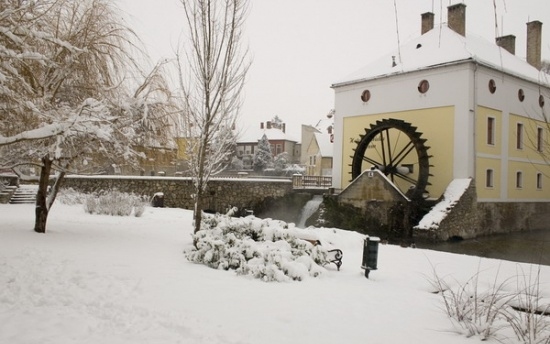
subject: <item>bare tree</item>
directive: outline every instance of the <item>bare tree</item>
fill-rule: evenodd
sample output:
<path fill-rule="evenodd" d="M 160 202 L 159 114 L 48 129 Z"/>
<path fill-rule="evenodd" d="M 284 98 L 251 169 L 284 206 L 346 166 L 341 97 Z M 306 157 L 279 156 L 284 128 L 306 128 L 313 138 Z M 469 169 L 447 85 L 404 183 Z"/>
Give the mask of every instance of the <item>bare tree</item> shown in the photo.
<path fill-rule="evenodd" d="M 183 7 L 187 24 L 188 41 L 183 46 L 183 54 L 177 53 L 181 88 L 183 93 L 183 106 L 182 125 L 184 134 L 187 139 L 187 152 L 188 162 L 194 182 L 195 189 L 194 202 L 194 232 L 200 231 L 204 195 L 209 179 L 223 169 L 229 162 L 235 139 L 234 129 L 241 102 L 240 97 L 250 63 L 247 58 L 247 50 L 242 48 L 242 33 L 247 7 L 247 0 L 180 0 Z"/>
<path fill-rule="evenodd" d="M 45 233 L 47 217 L 65 174 L 78 160 L 91 155 L 99 161 L 108 157 L 130 160 L 138 154 L 132 149 L 135 144 L 142 144 L 161 131 L 162 127 L 167 125 L 165 114 L 176 110 L 161 72 L 161 65 L 156 66 L 148 75 L 142 74 L 134 57 L 139 52 L 134 44 L 135 34 L 121 23 L 116 11 L 108 0 L 44 0 L 40 1 L 10 1 L 0 11 L 0 54 L 4 63 L 0 64 L 0 165 L 13 167 L 19 164 L 37 164 L 41 169 L 37 197 L 35 231 Z M 53 185 L 49 188 L 52 169 L 58 172 Z"/>

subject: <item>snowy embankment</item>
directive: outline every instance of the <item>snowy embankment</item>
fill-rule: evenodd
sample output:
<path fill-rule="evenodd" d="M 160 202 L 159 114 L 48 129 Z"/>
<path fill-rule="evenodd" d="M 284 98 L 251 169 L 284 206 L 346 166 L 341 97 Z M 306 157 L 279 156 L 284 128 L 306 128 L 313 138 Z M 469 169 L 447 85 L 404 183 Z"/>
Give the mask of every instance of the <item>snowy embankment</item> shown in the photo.
<path fill-rule="evenodd" d="M 339 272 L 333 264 L 325 266 L 322 274 L 299 281 L 266 283 L 258 279 L 189 262 L 183 252 L 192 250 L 192 212 L 184 210 L 147 207 L 142 217 L 118 217 L 86 214 L 82 207 L 57 204 L 52 208 L 46 235 L 32 232 L 34 209 L 33 205 L 0 205 L 0 343 L 133 343 L 278 343 L 471 343 L 477 339 L 464 337 L 447 319 L 441 299 L 430 282 L 433 270 L 457 283 L 464 283 L 480 270 L 479 285 L 488 288 L 495 283 L 538 268 L 531 265 L 387 245 L 380 245 L 378 267 L 366 280 L 360 268 L 364 236 L 357 233 L 325 228 L 297 231 L 344 250 L 343 265 Z M 547 298 L 550 281 L 550 267 L 544 266 L 540 268 L 540 285 Z M 513 339 L 513 333 L 504 331 L 503 336 Z"/>
<path fill-rule="evenodd" d="M 413 228 L 417 229 L 429 230 L 432 229 L 438 229 L 441 222 L 445 219 L 452 209 L 460 199 L 469 186 L 472 179 L 466 178 L 468 179 L 454 179 L 448 186 L 443 195 L 443 199 L 434 206 L 421 220 L 418 225 Z"/>

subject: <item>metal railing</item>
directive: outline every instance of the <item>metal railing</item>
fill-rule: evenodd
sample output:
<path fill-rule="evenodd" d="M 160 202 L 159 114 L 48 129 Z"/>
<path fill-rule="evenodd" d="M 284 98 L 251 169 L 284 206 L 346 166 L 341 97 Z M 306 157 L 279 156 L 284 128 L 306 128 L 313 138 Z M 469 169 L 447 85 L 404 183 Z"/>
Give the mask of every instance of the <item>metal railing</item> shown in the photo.
<path fill-rule="evenodd" d="M 312 176 L 294 175 L 292 179 L 294 188 L 306 188 L 311 187 L 324 188 L 328 188 L 332 186 L 332 176 Z"/>

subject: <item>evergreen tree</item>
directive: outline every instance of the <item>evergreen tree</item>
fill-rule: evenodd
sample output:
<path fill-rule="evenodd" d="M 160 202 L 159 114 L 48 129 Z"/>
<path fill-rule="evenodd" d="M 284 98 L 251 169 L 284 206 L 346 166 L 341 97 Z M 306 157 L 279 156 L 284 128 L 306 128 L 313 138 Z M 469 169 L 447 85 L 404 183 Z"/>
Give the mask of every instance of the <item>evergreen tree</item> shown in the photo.
<path fill-rule="evenodd" d="M 283 152 L 279 154 L 274 158 L 274 167 L 277 174 L 282 174 L 283 170 L 287 167 L 290 161 L 290 157 L 288 153 L 289 152 Z"/>
<path fill-rule="evenodd" d="M 254 170 L 261 171 L 272 166 L 273 160 L 270 144 L 266 135 L 264 134 L 258 143 L 257 149 L 254 156 Z"/>

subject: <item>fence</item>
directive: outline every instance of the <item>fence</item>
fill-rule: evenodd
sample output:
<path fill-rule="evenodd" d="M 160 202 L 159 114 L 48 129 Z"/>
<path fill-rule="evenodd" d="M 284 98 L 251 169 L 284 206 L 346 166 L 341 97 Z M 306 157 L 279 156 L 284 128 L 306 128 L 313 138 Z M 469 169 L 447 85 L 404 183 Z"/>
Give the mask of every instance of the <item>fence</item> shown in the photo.
<path fill-rule="evenodd" d="M 294 175 L 292 179 L 294 188 L 328 188 L 332 186 L 332 176 L 310 176 Z"/>

